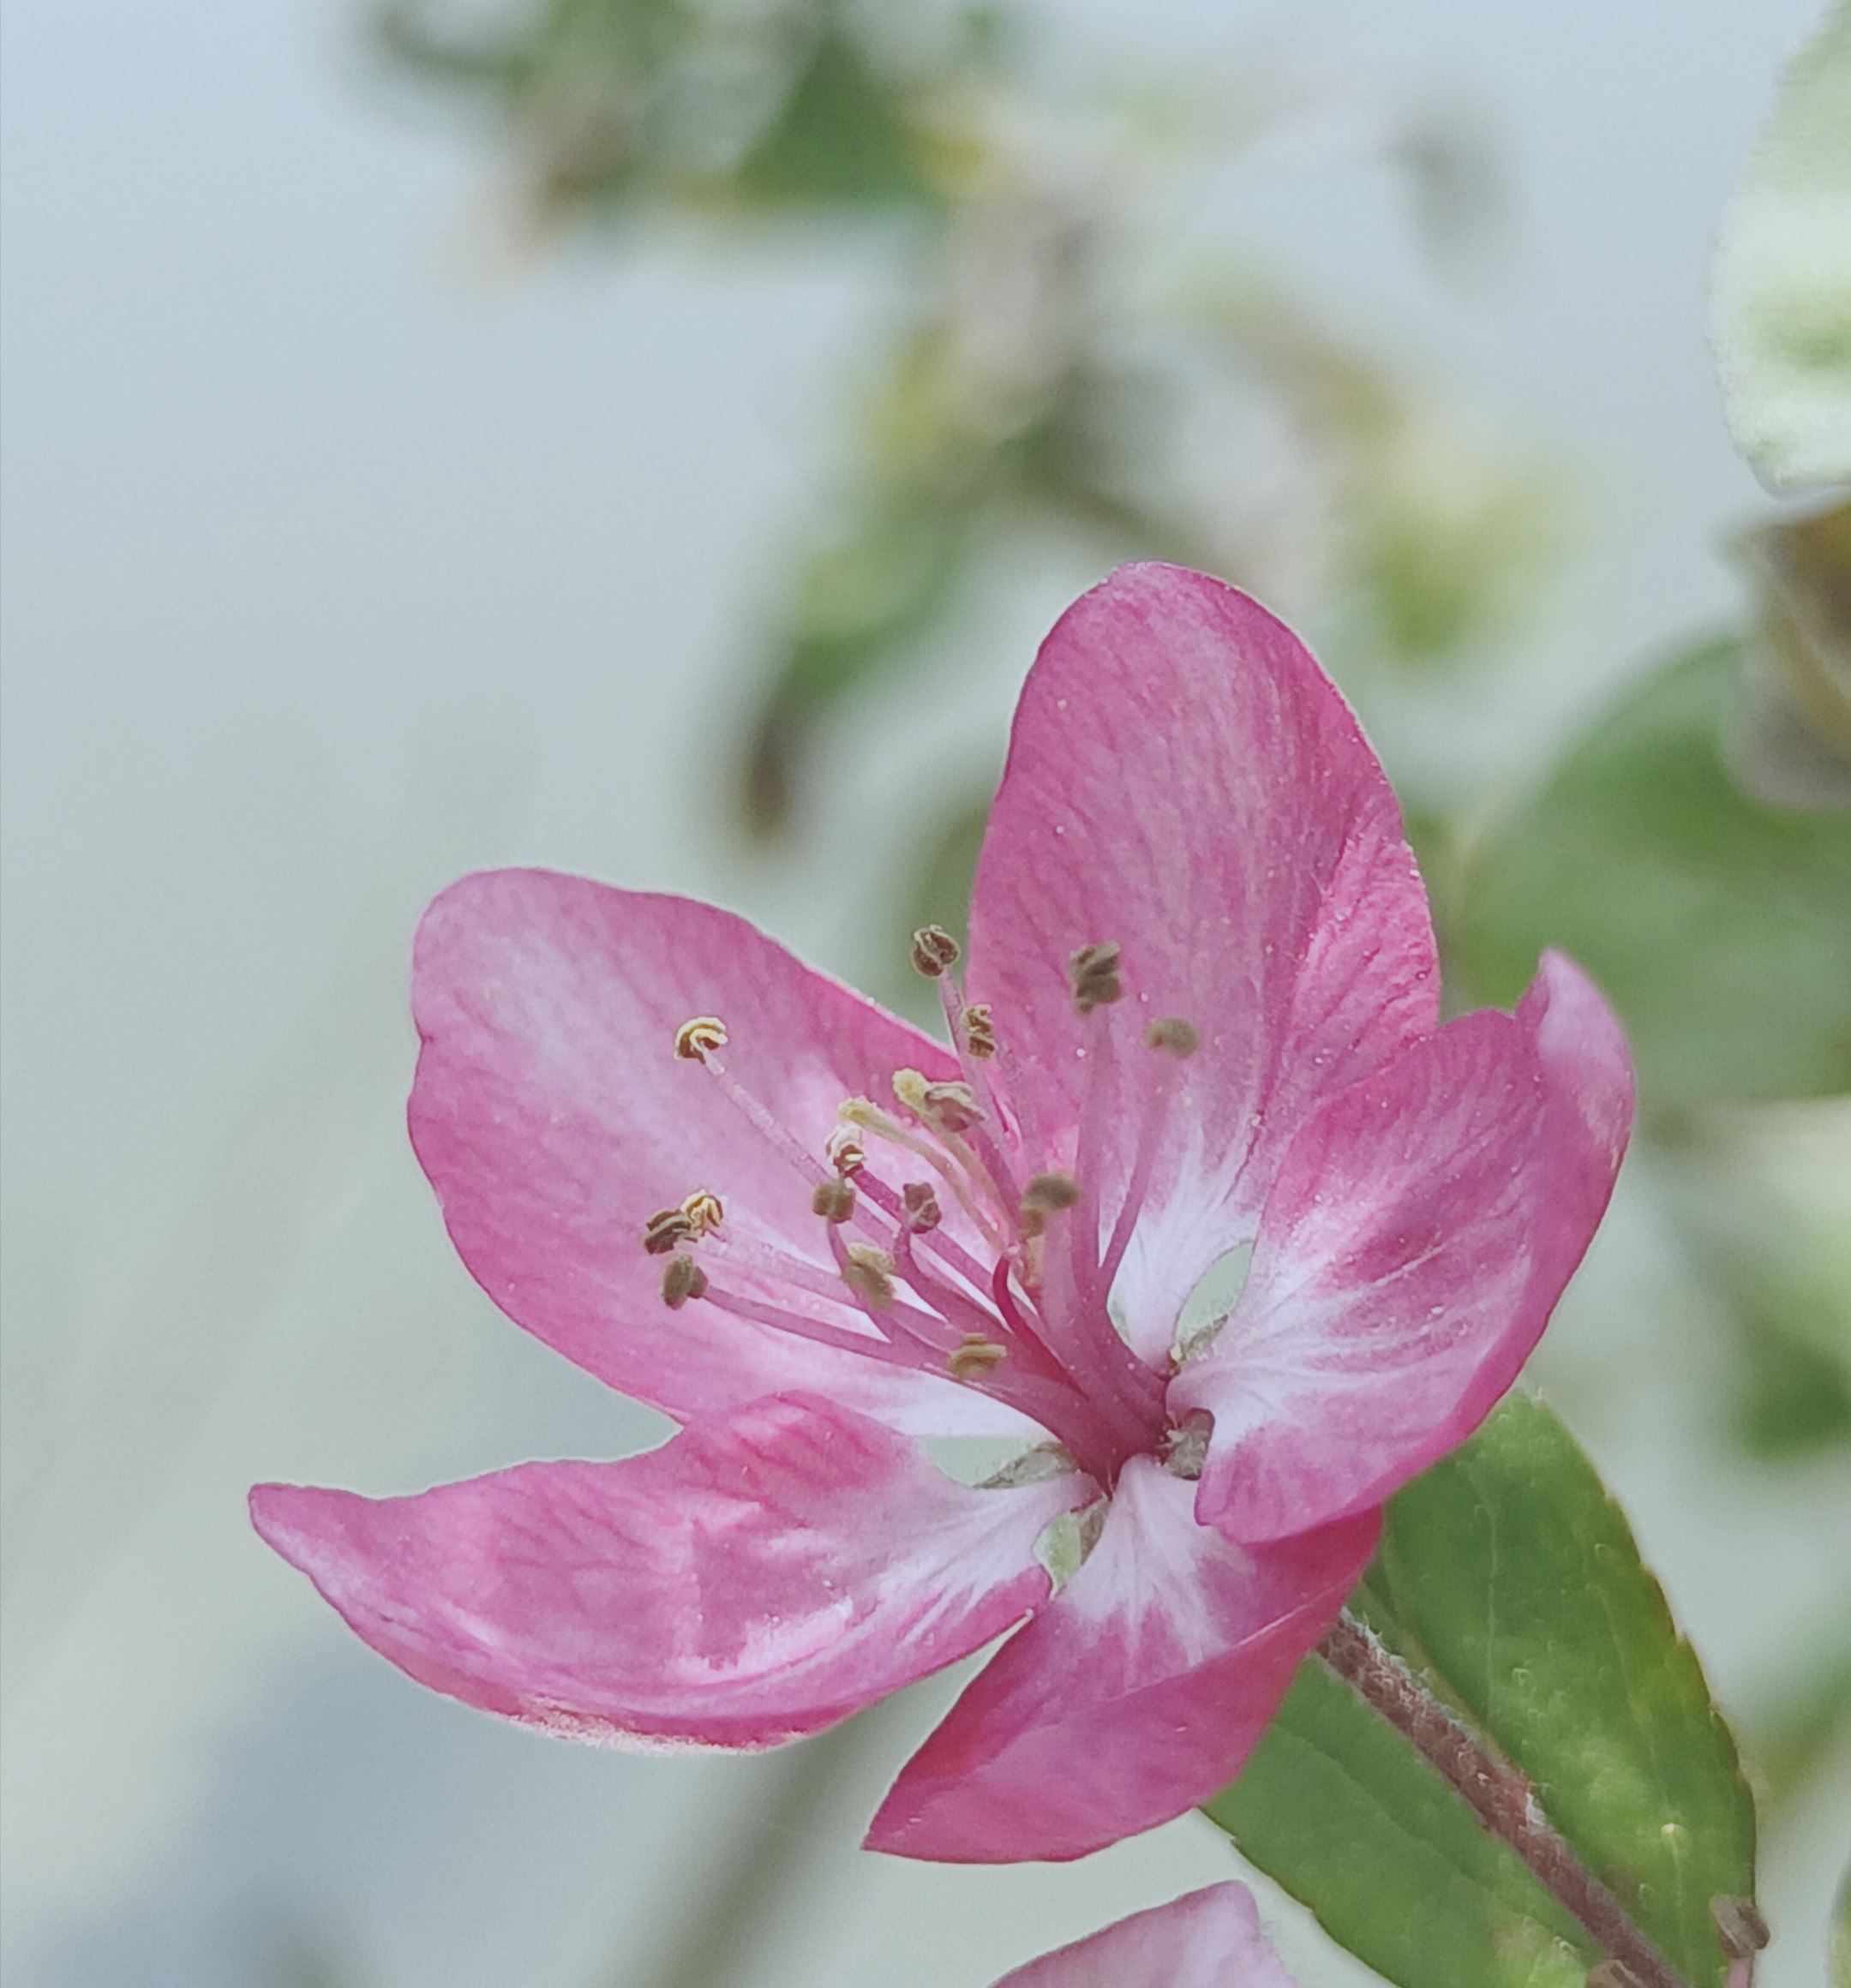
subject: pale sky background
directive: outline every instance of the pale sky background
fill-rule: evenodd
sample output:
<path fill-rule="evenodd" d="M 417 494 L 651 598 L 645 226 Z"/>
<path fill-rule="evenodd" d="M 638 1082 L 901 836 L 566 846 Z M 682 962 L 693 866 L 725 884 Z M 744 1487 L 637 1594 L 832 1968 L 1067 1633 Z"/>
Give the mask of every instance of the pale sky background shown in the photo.
<path fill-rule="evenodd" d="M 826 466 L 847 362 L 891 302 L 878 242 L 749 252 L 662 239 L 512 266 L 485 248 L 489 160 L 368 81 L 350 9 L 296 0 L 12 0 L 4 10 L 6 1578 L 5 1941 L 15 1988 L 234 1988 L 310 1979 L 303 1939 L 340 1965 L 343 1988 L 593 1988 L 636 1982 L 712 1884 L 736 1827 L 774 1799 L 788 1762 L 638 1760 L 553 1745 L 421 1693 L 362 1649 L 243 1527 L 243 1486 L 274 1476 L 392 1491 L 538 1454 L 622 1452 L 656 1428 L 508 1328 L 454 1263 L 403 1138 L 404 947 L 422 901 L 463 869 L 516 859 L 726 898 L 827 965 L 866 968 L 853 937 L 908 821 L 901 740 L 999 736 L 1014 686 L 1075 575 L 1048 575 L 1003 600 L 945 698 L 883 692 L 851 720 L 806 859 L 855 832 L 832 894 L 732 849 L 718 826 L 730 693 Z M 1714 223 L 1811 5 L 1799 0 L 1507 9 L 1440 0 L 1296 7 L 1093 0 L 1060 10 L 1070 45 L 1190 61 L 1263 42 L 1393 90 L 1452 92 L 1501 130 L 1518 216 L 1501 280 L 1477 297 L 1447 294 L 1422 269 L 1387 177 L 1358 164 L 1285 159 L 1229 188 L 1224 219 L 1518 439 L 1559 451 L 1581 474 L 1591 544 L 1537 639 L 1537 685 L 1482 719 L 1486 764 L 1521 770 L 1592 687 L 1736 603 L 1720 538 L 1762 502 L 1725 438 L 1702 327 Z M 1677 1284 L 1636 1184 L 1562 1319 L 1549 1379 L 1613 1479 L 1723 1691 L 1751 1695 L 1793 1637 L 1849 1595 L 1842 1466 L 1752 1484 L 1687 1460 L 1704 1374 L 1681 1373 L 1679 1331 L 1701 1296 Z M 1190 1819 L 1075 1869 L 947 1873 L 853 1855 L 858 1825 L 928 1707 L 888 1714 L 790 1851 L 773 1933 L 740 1983 L 976 1988 L 1039 1949 L 1225 1871 L 1221 1840 Z M 1773 1845 L 1771 1988 L 1812 1982 L 1824 1900 L 1850 1844 L 1842 1799 Z M 1314 1943 L 1276 1898 L 1266 1908 L 1297 1954 Z"/>

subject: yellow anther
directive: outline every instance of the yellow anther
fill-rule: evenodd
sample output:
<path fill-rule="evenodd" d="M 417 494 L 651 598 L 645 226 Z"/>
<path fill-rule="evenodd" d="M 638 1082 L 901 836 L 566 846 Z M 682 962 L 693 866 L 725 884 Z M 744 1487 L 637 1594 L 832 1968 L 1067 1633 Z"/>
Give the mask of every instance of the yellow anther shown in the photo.
<path fill-rule="evenodd" d="M 1193 1054 L 1199 1045 L 1200 1034 L 1193 1024 L 1180 1017 L 1164 1017 L 1154 1021 L 1147 1027 L 1143 1039 L 1146 1047 L 1183 1057 Z"/>
<path fill-rule="evenodd" d="M 973 1003 L 964 1007 L 961 1018 L 966 1050 L 973 1058 L 986 1059 L 995 1055 L 997 1047 L 990 1007 L 987 1003 Z"/>
<path fill-rule="evenodd" d="M 830 1135 L 825 1145 L 825 1154 L 831 1165 L 842 1177 L 848 1178 L 860 1171 L 866 1163 L 865 1148 L 850 1127 L 840 1124 Z"/>
<path fill-rule="evenodd" d="M 961 949 L 951 935 L 936 925 L 926 925 L 914 934 L 910 959 L 914 969 L 925 977 L 937 979 L 958 961 Z"/>
<path fill-rule="evenodd" d="M 908 1227 L 917 1233 L 937 1228 L 942 1220 L 942 1210 L 931 1185 L 923 1183 L 908 1183 L 902 1188 L 902 1203 Z"/>
<path fill-rule="evenodd" d="M 710 1190 L 701 1189 L 691 1194 L 681 1205 L 681 1212 L 689 1222 L 692 1237 L 699 1239 L 721 1226 L 724 1220 L 724 1209 L 720 1199 Z"/>
<path fill-rule="evenodd" d="M 728 1039 L 726 1028 L 719 1017 L 704 1015 L 692 1018 L 678 1029 L 675 1038 L 675 1052 L 678 1057 L 688 1060 L 698 1060 L 724 1046 Z"/>
<path fill-rule="evenodd" d="M 895 1071 L 892 1080 L 892 1089 L 896 1099 L 915 1115 L 923 1116 L 926 1094 L 929 1088 L 928 1081 L 922 1073 L 908 1067 Z"/>
<path fill-rule="evenodd" d="M 708 1288 L 708 1279 L 705 1273 L 691 1255 L 681 1254 L 673 1257 L 664 1270 L 662 1284 L 662 1297 L 669 1308 L 678 1309 L 690 1299 L 703 1297 Z"/>
<path fill-rule="evenodd" d="M 1071 955 L 1068 967 L 1070 995 L 1076 1014 L 1088 1015 L 1096 1007 L 1114 1003 L 1123 997 L 1123 987 L 1120 969 L 1121 947 L 1109 943 L 1084 946 Z"/>
<path fill-rule="evenodd" d="M 965 1336 L 960 1345 L 947 1355 L 947 1370 L 954 1380 L 967 1381 L 985 1377 L 1007 1357 L 1008 1348 L 977 1334 Z"/>
<path fill-rule="evenodd" d="M 653 1215 L 644 1225 L 642 1240 L 645 1251 L 653 1255 L 668 1254 L 695 1233 L 692 1223 L 684 1207 L 662 1209 Z"/>
<path fill-rule="evenodd" d="M 1019 1208 L 1020 1224 L 1022 1234 L 1032 1238 L 1045 1232 L 1049 1214 L 1074 1207 L 1080 1198 L 1080 1185 L 1072 1177 L 1057 1171 L 1033 1176 L 1027 1184 Z"/>
<path fill-rule="evenodd" d="M 895 1262 L 890 1254 L 869 1244 L 853 1243 L 847 1245 L 842 1273 L 846 1283 L 874 1310 L 886 1309 L 893 1302 Z"/>
<path fill-rule="evenodd" d="M 838 1177 L 819 1183 L 815 1189 L 812 1199 L 812 1212 L 833 1225 L 845 1224 L 853 1216 L 856 1201 L 856 1191 L 848 1180 Z"/>

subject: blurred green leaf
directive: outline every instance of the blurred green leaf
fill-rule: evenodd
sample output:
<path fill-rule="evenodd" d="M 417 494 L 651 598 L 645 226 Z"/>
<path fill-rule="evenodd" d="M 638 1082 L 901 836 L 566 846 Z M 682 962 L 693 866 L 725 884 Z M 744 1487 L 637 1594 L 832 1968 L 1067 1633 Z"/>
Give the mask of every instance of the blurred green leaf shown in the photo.
<path fill-rule="evenodd" d="M 1449 953 L 1475 998 L 1508 1004 L 1520 997 L 1544 945 L 1560 945 L 1595 975 L 1626 1022 L 1648 1106 L 1666 1109 L 1710 1102 L 1824 1094 L 1851 1088 L 1851 816 L 1781 811 L 1748 798 L 1731 780 L 1722 760 L 1720 731 L 1740 664 L 1739 644 L 1720 639 L 1680 656 L 1606 710 L 1574 746 L 1547 787 L 1483 841 L 1465 863 Z"/>
<path fill-rule="evenodd" d="M 855 47 L 839 31 L 825 31 L 767 132 L 735 169 L 736 188 L 748 199 L 800 204 L 936 205 L 936 193 L 917 169 L 914 141 L 903 117 L 902 95 L 875 75 Z"/>
<path fill-rule="evenodd" d="M 1746 1735 L 1746 1751 L 1764 1802 L 1771 1807 L 1781 1805 L 1806 1787 L 1821 1765 L 1830 1758 L 1840 1734 L 1851 1724 L 1851 1638 L 1835 1627 L 1835 1641 L 1821 1652 L 1800 1659 L 1806 1668 L 1786 1681 L 1781 1698 L 1760 1716 Z"/>
<path fill-rule="evenodd" d="M 1726 1969 L 1708 1912 L 1713 1895 L 1752 1895 L 1755 1817 L 1729 1735 L 1619 1512 L 1571 1437 L 1543 1405 L 1513 1395 L 1468 1444 L 1404 1490 L 1389 1506 L 1381 1547 L 1351 1606 L 1442 1699 L 1530 1779 L 1547 1814 L 1693 1988 L 1721 1988 Z M 1401 1988 L 1580 1982 L 1596 1955 L 1513 1854 L 1483 1835 L 1469 1810 L 1412 1749 L 1312 1662 L 1243 1777 L 1207 1807 L 1249 1859 L 1312 1907 L 1333 1936 Z"/>
<path fill-rule="evenodd" d="M 1736 197 L 1724 217 L 1715 272 L 1713 326 L 1731 430 L 1739 446 L 1773 488 L 1851 482 L 1851 0 L 1835 0 L 1819 31 L 1793 63 Z"/>

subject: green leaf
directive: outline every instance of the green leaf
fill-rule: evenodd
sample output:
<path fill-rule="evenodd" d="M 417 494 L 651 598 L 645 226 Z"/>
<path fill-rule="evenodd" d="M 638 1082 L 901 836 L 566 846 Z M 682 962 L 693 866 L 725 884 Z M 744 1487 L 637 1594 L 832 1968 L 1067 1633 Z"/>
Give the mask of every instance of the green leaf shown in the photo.
<path fill-rule="evenodd" d="M 1851 0 L 1836 0 L 1817 34 L 1794 61 L 1737 195 L 1724 217 L 1715 272 L 1713 326 L 1732 434 L 1764 481 L 1775 488 L 1851 482 Z"/>
<path fill-rule="evenodd" d="M 1563 947 L 1594 974 L 1625 1021 L 1650 1107 L 1832 1093 L 1851 1086 L 1851 815 L 1776 810 L 1743 793 L 1722 764 L 1720 733 L 1740 665 L 1740 645 L 1723 639 L 1680 656 L 1608 710 L 1578 742 L 1546 788 L 1486 837 L 1465 863 L 1449 941 L 1449 958 L 1479 999 L 1509 1004 L 1520 995 L 1545 944 Z"/>
<path fill-rule="evenodd" d="M 1467 1445 L 1400 1493 L 1389 1506 L 1380 1552 L 1351 1606 L 1453 1710 L 1529 1777 L 1546 1813 L 1693 1988 L 1721 1988 L 1727 1971 L 1708 1912 L 1713 1895 L 1753 1895 L 1754 1816 L 1731 1739 L 1625 1524 L 1588 1462 L 1550 1412 L 1531 1398 L 1512 1396 Z M 1312 1659 L 1242 1778 L 1207 1807 L 1251 1860 L 1310 1905 L 1333 1936 L 1400 1988 L 1579 1985 L 1596 1954 L 1513 1853 L 1483 1834 L 1469 1810 L 1418 1754 Z"/>

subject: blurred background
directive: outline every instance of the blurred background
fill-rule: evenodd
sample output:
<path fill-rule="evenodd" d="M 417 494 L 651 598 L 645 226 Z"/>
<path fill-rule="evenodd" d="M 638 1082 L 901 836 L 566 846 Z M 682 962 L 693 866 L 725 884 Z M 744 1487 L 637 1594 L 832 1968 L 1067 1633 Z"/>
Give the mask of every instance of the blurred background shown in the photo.
<path fill-rule="evenodd" d="M 904 937 L 926 915 L 955 925 L 1015 692 L 1052 616 L 1122 557 L 1180 557 L 1249 585 L 1306 631 L 1366 717 L 1428 859 L 1458 1000 L 1511 999 L 1545 940 L 1578 950 L 1626 1014 L 1646 1111 L 1618 1202 L 1534 1369 L 1621 1500 L 1741 1735 L 1763 1799 L 1768 1988 L 1815 1982 L 1851 1817 L 1851 823 L 1845 811 L 1845 524 L 1824 497 L 1770 500 L 1730 444 L 1705 326 L 1714 238 L 1812 0 L 1491 10 L 1451 0 L 948 8 L 800 0 L 500 0 L 451 8 L 9 0 L 4 10 L 5 938 L 4 1914 L 7 1979 L 47 1988 L 764 1988 L 861 1982 L 976 1988 L 1035 1952 L 1229 1871 L 1226 1840 L 1193 1817 L 1073 1868 L 938 1871 L 854 1852 L 880 1787 L 955 1681 L 937 1681 L 804 1749 L 751 1761 L 640 1759 L 559 1746 L 423 1694 L 358 1645 L 246 1529 L 244 1487 L 275 1476 L 393 1492 L 536 1456 L 625 1454 L 663 1432 L 500 1320 L 453 1259 L 404 1138 L 405 953 L 422 901 L 464 869 L 524 860 L 721 900 L 857 982 L 904 1001 Z M 1262 1910 L 1308 1988 L 1365 1979 L 1275 1891 Z"/>

